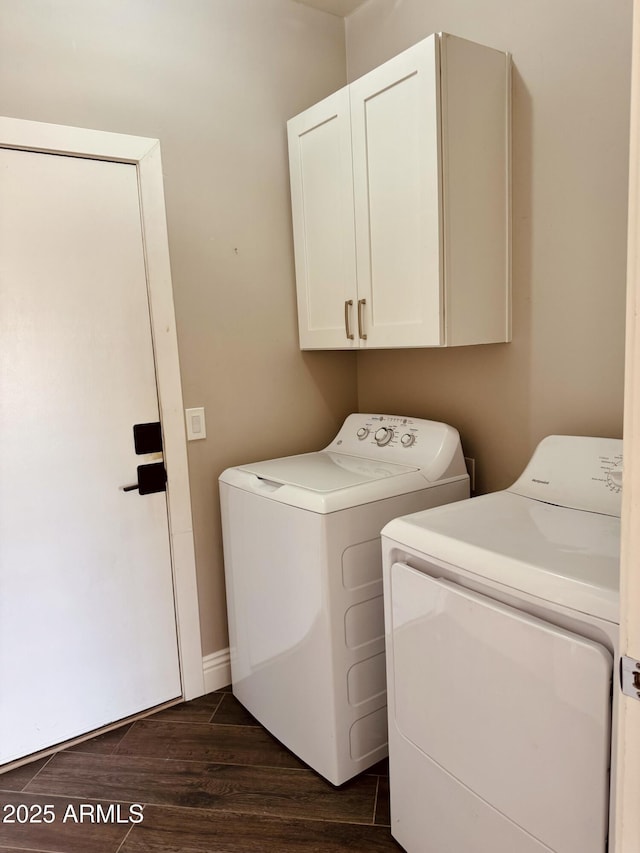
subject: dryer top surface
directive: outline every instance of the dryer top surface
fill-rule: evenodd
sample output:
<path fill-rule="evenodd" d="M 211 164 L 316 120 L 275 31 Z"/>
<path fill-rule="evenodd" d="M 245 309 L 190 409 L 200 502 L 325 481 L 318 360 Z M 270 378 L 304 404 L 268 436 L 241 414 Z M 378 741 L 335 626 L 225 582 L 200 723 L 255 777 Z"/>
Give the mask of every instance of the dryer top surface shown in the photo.
<path fill-rule="evenodd" d="M 614 622 L 619 620 L 619 573 L 620 519 L 615 516 L 583 511 L 547 503 L 503 490 L 392 520 L 382 531 L 383 536 L 420 554 L 506 586 L 567 607 Z"/>

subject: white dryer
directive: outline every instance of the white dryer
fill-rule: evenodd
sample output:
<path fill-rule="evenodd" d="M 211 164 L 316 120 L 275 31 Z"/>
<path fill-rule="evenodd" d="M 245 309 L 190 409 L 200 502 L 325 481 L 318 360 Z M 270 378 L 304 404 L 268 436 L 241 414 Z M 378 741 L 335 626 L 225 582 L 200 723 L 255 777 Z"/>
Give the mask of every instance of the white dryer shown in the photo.
<path fill-rule="evenodd" d="M 510 489 L 391 521 L 382 531 L 389 708 L 389 743 L 392 834 L 409 853 L 599 853 L 607 850 L 610 780 L 613 663 L 617 658 L 622 440 L 551 435 L 540 443 L 524 473 Z"/>
<path fill-rule="evenodd" d="M 220 486 L 233 694 L 279 740 L 325 778 L 337 786 L 387 755 L 386 697 L 380 529 L 394 516 L 469 497 L 469 482 L 457 431 L 448 425 L 419 419 L 382 415 L 352 414 L 325 450 L 227 469 L 220 477 Z"/>

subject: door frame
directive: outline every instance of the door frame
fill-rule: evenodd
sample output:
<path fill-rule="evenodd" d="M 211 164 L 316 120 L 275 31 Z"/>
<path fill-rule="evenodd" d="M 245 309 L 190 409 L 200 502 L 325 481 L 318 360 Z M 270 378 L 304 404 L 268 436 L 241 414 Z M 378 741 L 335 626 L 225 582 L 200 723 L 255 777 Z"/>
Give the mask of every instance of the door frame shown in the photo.
<path fill-rule="evenodd" d="M 187 700 L 204 694 L 204 684 L 195 561 L 184 417 L 166 221 L 160 143 L 155 139 L 0 117 L 0 147 L 10 149 L 132 164 L 136 167 L 141 216 L 141 225 L 159 406 L 163 433 L 164 455 L 167 472 L 167 502 L 180 670 L 183 698 Z"/>
<path fill-rule="evenodd" d="M 638 618 L 640 595 L 640 0 L 634 0 L 631 85 L 631 120 L 630 139 L 626 333 L 624 424 L 624 463 L 622 505 L 620 604 L 620 653 L 640 661 L 640 626 Z M 615 834 L 616 840 L 614 853 L 633 853 L 640 850 L 640 811 L 638 804 L 640 792 L 640 702 L 620 694 L 618 716 Z"/>

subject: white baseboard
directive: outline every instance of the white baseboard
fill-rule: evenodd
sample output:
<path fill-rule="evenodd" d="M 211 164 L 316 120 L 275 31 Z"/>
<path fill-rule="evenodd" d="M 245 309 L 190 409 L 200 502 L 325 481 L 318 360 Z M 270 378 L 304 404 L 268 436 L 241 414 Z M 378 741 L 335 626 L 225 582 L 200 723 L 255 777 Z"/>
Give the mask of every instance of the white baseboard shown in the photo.
<path fill-rule="evenodd" d="M 202 658 L 205 694 L 225 687 L 231 683 L 230 652 L 229 647 L 213 653 Z"/>

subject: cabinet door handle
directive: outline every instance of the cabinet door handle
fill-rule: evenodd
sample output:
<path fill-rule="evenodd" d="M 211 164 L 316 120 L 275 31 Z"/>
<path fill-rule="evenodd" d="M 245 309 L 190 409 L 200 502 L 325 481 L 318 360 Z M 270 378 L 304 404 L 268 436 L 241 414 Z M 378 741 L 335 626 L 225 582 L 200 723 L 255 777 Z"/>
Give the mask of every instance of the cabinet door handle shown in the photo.
<path fill-rule="evenodd" d="M 346 337 L 350 340 L 354 340 L 354 335 L 350 329 L 350 309 L 353 304 L 353 300 L 351 299 L 345 301 L 344 313 Z"/>
<path fill-rule="evenodd" d="M 366 300 L 361 298 L 358 302 L 358 330 L 359 338 L 363 340 L 367 340 L 367 334 L 363 333 L 364 323 L 364 307 L 366 304 Z"/>

